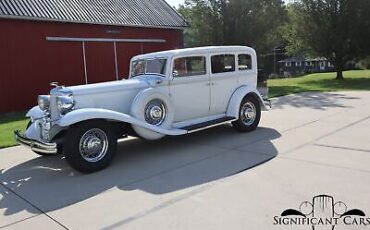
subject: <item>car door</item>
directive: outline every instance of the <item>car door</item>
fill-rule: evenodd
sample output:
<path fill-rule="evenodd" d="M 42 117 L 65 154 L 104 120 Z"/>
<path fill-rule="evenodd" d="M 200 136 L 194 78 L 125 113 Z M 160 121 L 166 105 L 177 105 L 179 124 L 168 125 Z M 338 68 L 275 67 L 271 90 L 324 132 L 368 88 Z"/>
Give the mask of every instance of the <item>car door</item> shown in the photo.
<path fill-rule="evenodd" d="M 237 54 L 237 70 L 239 74 L 239 80 L 241 85 L 247 85 L 252 87 L 255 88 L 257 87 L 257 61 L 255 57 L 256 56 L 246 52 L 245 53 L 241 53 Z M 260 80 L 266 80 L 266 78 L 262 79 Z M 267 90 L 267 87 L 266 89 L 263 90 Z"/>
<path fill-rule="evenodd" d="M 175 114 L 174 122 L 178 122 L 190 120 L 192 119 L 205 117 L 209 115 L 210 103 L 210 76 L 207 70 L 207 59 L 206 55 L 192 55 L 194 56 L 177 57 L 172 60 L 172 80 L 170 83 L 170 95 L 173 106 L 174 106 Z"/>
<path fill-rule="evenodd" d="M 211 68 L 211 100 L 210 113 L 213 115 L 223 114 L 226 113 L 229 101 L 232 95 L 235 91 L 239 85 L 239 76 L 236 70 L 236 59 L 235 54 L 231 53 L 225 53 L 221 54 L 213 54 L 210 56 Z"/>

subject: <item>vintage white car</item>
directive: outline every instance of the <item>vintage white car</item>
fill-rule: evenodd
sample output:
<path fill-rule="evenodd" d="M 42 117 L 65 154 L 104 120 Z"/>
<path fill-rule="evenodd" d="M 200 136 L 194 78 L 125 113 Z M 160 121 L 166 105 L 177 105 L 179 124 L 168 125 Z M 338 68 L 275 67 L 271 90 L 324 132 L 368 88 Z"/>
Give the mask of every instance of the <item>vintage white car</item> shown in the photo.
<path fill-rule="evenodd" d="M 117 139 L 133 135 L 149 140 L 156 140 L 168 135 L 183 135 L 230 121 L 237 131 L 244 132 L 255 130 L 259 123 L 262 110 L 269 110 L 268 100 L 260 94 L 257 88 L 257 60 L 255 51 L 251 48 L 242 46 L 223 46 L 221 47 L 206 47 L 174 50 L 140 55 L 132 58 L 130 66 L 130 75 L 128 80 L 101 83 L 69 87 L 59 86 L 55 84 L 49 95 L 39 95 L 38 100 L 38 105 L 30 110 L 27 115 L 31 120 L 24 134 L 15 131 L 16 140 L 20 143 L 30 147 L 33 151 L 41 155 L 57 154 L 63 152 L 68 163 L 74 168 L 82 172 L 92 172 L 100 170 L 109 165 L 116 151 Z"/>

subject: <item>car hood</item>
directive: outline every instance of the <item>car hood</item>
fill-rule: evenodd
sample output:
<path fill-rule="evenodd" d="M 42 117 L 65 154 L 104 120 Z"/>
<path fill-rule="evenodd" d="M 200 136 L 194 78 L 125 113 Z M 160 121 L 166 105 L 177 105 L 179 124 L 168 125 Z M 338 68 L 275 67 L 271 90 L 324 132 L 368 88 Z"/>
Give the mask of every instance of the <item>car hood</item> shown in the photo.
<path fill-rule="evenodd" d="M 68 87 L 66 88 L 75 96 L 80 96 L 89 94 L 93 94 L 106 93 L 116 91 L 123 91 L 127 90 L 145 88 L 149 86 L 149 82 L 144 78 L 135 78 L 137 79 L 132 79 L 117 81 L 113 81 L 109 82 L 99 83 L 83 85 Z"/>

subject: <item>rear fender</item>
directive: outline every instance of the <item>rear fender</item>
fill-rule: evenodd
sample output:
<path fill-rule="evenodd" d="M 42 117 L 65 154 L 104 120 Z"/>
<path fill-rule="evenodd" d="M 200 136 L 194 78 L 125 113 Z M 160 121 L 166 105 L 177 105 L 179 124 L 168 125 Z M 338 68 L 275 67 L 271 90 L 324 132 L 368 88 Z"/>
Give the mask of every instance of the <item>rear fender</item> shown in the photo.
<path fill-rule="evenodd" d="M 239 87 L 233 94 L 229 102 L 229 103 L 226 115 L 229 117 L 232 117 L 239 118 L 239 113 L 240 105 L 243 99 L 246 95 L 251 95 L 255 97 L 259 102 L 261 106 L 261 110 L 266 111 L 270 110 L 269 109 L 265 104 L 263 99 L 259 92 L 256 88 L 244 85 L 244 86 Z"/>

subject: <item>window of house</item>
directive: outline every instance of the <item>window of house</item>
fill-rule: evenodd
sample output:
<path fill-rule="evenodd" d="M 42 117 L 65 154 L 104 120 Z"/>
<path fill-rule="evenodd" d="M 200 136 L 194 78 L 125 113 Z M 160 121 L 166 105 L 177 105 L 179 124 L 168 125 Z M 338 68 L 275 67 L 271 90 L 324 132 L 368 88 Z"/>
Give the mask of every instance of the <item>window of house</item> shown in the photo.
<path fill-rule="evenodd" d="M 230 55 L 226 54 L 228 55 L 218 55 L 212 56 L 211 60 L 212 68 L 212 73 L 220 73 L 231 72 L 235 71 L 235 55 Z"/>
<path fill-rule="evenodd" d="M 244 70 L 248 70 L 252 69 L 252 59 L 250 55 L 245 54 L 242 54 L 238 55 L 238 69 L 242 71 Z"/>
<path fill-rule="evenodd" d="M 173 75 L 176 77 L 182 77 L 191 76 L 202 75 L 206 74 L 206 58 L 203 56 L 196 56 L 194 57 L 190 57 L 178 58 L 174 60 L 173 71 Z"/>

